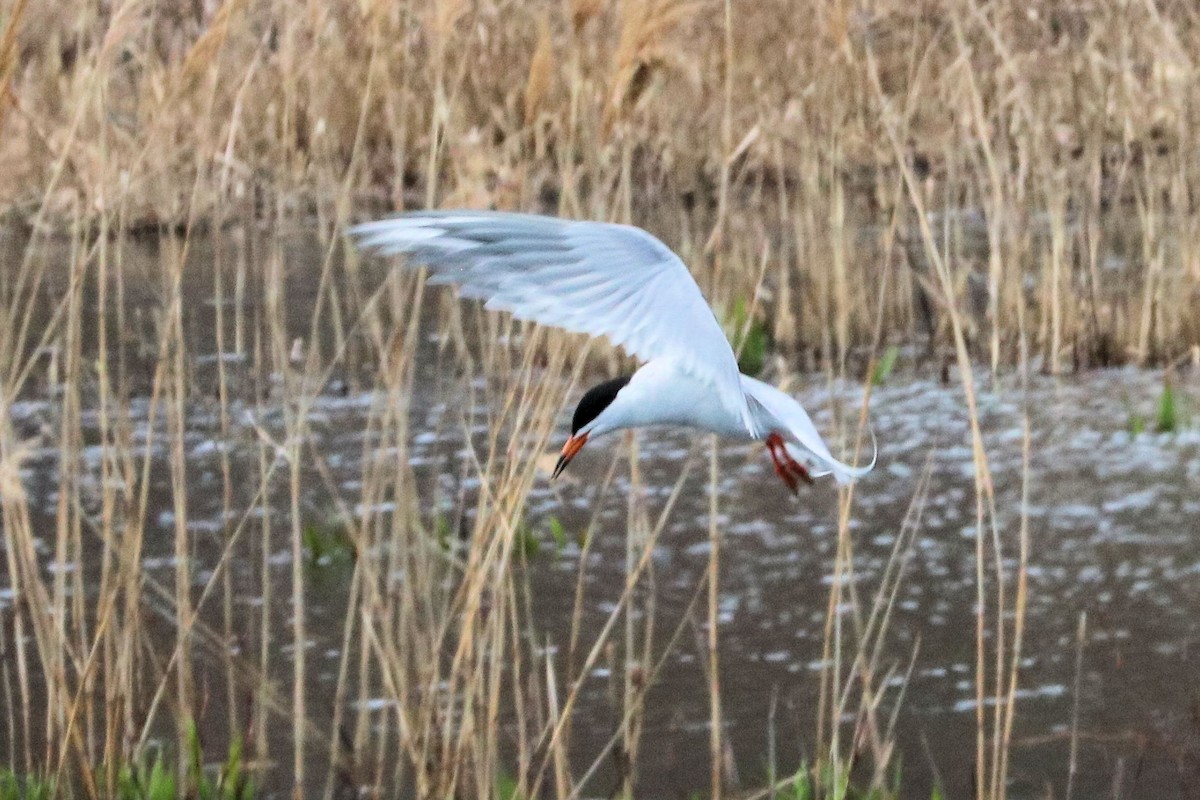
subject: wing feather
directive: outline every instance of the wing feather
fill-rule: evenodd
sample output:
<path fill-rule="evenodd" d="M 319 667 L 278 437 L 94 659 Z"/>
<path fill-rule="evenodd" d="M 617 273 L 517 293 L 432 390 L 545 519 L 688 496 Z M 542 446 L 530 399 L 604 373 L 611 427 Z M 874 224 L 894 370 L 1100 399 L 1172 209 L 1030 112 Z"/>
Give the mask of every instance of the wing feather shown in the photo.
<path fill-rule="evenodd" d="M 711 382 L 720 401 L 755 434 L 756 422 L 747 403 L 734 353 L 705 299 L 683 262 L 663 243 L 640 228 L 609 223 L 574 221 L 535 215 L 485 211 L 434 211 L 412 213 L 355 226 L 350 232 L 362 248 L 386 255 L 405 254 L 408 264 L 430 268 L 430 283 L 459 285 L 462 296 L 484 299 L 486 308 L 511 312 L 515 317 L 586 334 L 604 336 L 641 360 L 671 359 L 684 371 Z"/>

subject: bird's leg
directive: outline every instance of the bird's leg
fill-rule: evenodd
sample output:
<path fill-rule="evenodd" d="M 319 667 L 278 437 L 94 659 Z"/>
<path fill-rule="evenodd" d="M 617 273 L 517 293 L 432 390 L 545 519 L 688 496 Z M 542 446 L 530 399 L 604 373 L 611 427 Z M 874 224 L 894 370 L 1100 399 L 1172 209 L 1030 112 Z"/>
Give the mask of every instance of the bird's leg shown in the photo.
<path fill-rule="evenodd" d="M 776 473 L 794 494 L 798 493 L 798 483 L 795 476 L 789 470 L 787 462 L 791 460 L 783 446 L 782 438 L 776 433 L 772 433 L 766 438 L 765 443 L 772 460 Z"/>
<path fill-rule="evenodd" d="M 814 481 L 807 468 L 802 464 L 796 461 L 788 452 L 786 448 L 781 445 L 780 449 L 786 465 L 794 476 L 798 478 L 808 485 L 812 485 Z"/>
<path fill-rule="evenodd" d="M 811 485 L 813 480 L 811 475 L 805 466 L 795 460 L 788 452 L 781 436 L 777 433 L 771 433 L 765 441 L 777 474 L 791 490 L 794 494 L 798 492 L 799 480 Z"/>

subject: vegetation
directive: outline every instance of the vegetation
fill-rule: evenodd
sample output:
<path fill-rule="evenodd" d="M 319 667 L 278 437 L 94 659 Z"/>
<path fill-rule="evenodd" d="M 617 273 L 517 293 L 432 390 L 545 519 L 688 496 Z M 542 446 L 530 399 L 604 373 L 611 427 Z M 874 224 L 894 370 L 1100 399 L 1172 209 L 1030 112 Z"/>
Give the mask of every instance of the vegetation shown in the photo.
<path fill-rule="evenodd" d="M 188 787 L 189 796 L 204 800 L 248 800 L 256 796 L 253 782 L 244 774 L 240 741 L 235 739 L 224 762 L 215 772 L 205 769 L 199 743 L 194 731 L 186 745 L 188 761 L 184 775 L 177 775 L 158 750 L 150 759 L 145 752 L 137 762 L 99 768 L 86 789 L 72 789 L 69 783 L 33 775 L 20 776 L 12 767 L 0 768 L 0 800 L 34 800 L 75 796 L 91 796 L 114 800 L 173 800 L 181 795 L 182 787 Z"/>
<path fill-rule="evenodd" d="M 1122 362 L 1172 364 L 1200 342 L 1200 179 L 1197 65 L 1200 25 L 1187 2 L 914 2 L 607 0 L 392 0 L 46 3 L 13 0 L 0 8 L 0 206 L 9 224 L 0 231 L 0 579 L 13 600 L 0 609 L 0 709 L 12 771 L 0 775 L 0 798 L 70 787 L 82 797 L 242 796 L 271 781 L 311 796 L 364 791 L 446 797 L 579 797 L 615 760 L 619 794 L 636 795 L 639 751 L 655 678 L 686 631 L 695 631 L 709 686 L 711 797 L 728 792 L 718 636 L 722 501 L 715 449 L 704 476 L 698 445 L 667 495 L 646 493 L 632 438 L 593 489 L 595 514 L 582 532 L 549 525 L 558 554 L 579 559 L 572 627 L 566 641 L 545 641 L 522 562 L 540 549 L 525 508 L 563 407 L 585 371 L 621 366 L 612 351 L 426 295 L 418 278 L 360 261 L 342 239 L 348 222 L 390 210 L 426 206 L 489 206 L 640 223 L 678 249 L 733 330 L 747 369 L 814 369 L 867 384 L 863 408 L 840 421 L 846 440 L 865 448 L 868 391 L 892 372 L 899 342 L 959 371 L 974 460 L 975 735 L 967 751 L 978 799 L 1005 797 L 1021 660 L 1029 538 L 1026 523 L 1002 527 L 975 401 L 975 368 L 1063 371 Z M 815 778 L 790 782 L 797 797 L 890 796 L 897 757 L 897 713 L 916 652 L 898 653 L 888 628 L 929 483 L 919 477 L 890 562 L 877 586 L 856 580 L 853 488 L 841 493 L 813 728 Z M 681 619 L 655 622 L 652 553 L 682 491 L 704 479 L 711 494 L 710 568 Z M 463 406 L 453 490 L 420 483 L 410 462 L 419 348 L 429 347 L 426 319 Z M 364 415 L 363 456 L 353 488 L 332 481 L 313 406 L 334 381 L 374 393 Z M 606 501 L 625 507 L 625 581 L 598 629 L 582 624 L 589 551 Z M 571 730 L 587 679 L 602 662 L 612 665 L 613 738 L 595 753 L 575 748 Z M 311 652 L 311 610 L 334 592 L 314 571 L 334 561 L 347 573 L 335 587 L 342 645 L 327 663 Z M 230 755 L 218 777 L 200 764 L 198 724 Z M 197 425 L 218 443 L 208 472 L 193 457 Z M 1164 431 L 1178 425 L 1175 396 L 1165 394 L 1155 422 Z M 313 675 L 335 671 L 329 702 L 313 701 Z M 49 398 L 33 425 L 18 421 L 18 402 Z M 42 453 L 53 453 L 48 489 L 29 476 Z M 206 532 L 196 509 L 217 498 L 219 526 Z M 192 743 L 160 760 L 149 741 Z M 338 526 L 311 523 L 314 497 Z M 614 501 L 618 469 L 630 491 Z"/>
<path fill-rule="evenodd" d="M 1188 424 L 1188 416 L 1184 397 L 1180 396 L 1175 387 L 1175 378 L 1169 369 L 1164 375 L 1162 388 L 1154 407 L 1151 419 L 1154 425 L 1148 426 L 1148 417 L 1132 406 L 1127 398 L 1126 403 L 1128 419 L 1127 426 L 1130 433 L 1137 435 L 1145 432 L 1149 429 L 1156 433 L 1176 433 Z"/>
<path fill-rule="evenodd" d="M 335 521 L 323 524 L 311 523 L 305 526 L 302 534 L 306 561 L 312 567 L 323 567 L 335 563 L 344 563 L 353 560 L 354 555 L 353 546 L 346 533 L 344 526 Z"/>
<path fill-rule="evenodd" d="M 1156 423 L 1156 430 L 1161 433 L 1168 433 L 1177 431 L 1181 424 L 1179 402 L 1169 373 L 1164 382 L 1163 389 L 1157 406 Z"/>
<path fill-rule="evenodd" d="M 894 345 L 887 348 L 876 363 L 871 375 L 871 381 L 873 385 L 880 386 L 884 384 L 894 369 L 899 355 L 899 349 Z"/>
<path fill-rule="evenodd" d="M 744 301 L 739 299 L 734 305 L 725 329 L 738 358 L 738 364 L 741 371 L 752 376 L 760 373 L 764 368 L 770 348 L 770 335 L 766 324 L 754 316 Z"/>
<path fill-rule="evenodd" d="M 1187 3 L 1002 3 L 944 0 L 927 7 L 910 3 L 770 2 L 725 8 L 720 3 L 510 0 L 324 3 L 295 14 L 290 3 L 235 0 L 201 6 L 174 5 L 160 14 L 139 1 L 56 9 L 14 0 L 6 15 L 0 76 L 6 84 L 0 205 L 44 232 L 82 223 L 97 231 L 173 229 L 252 218 L 316 220 L 332 243 L 350 217 L 393 208 L 466 205 L 537 209 L 565 215 L 636 220 L 681 247 L 718 306 L 730 307 L 762 278 L 768 290 L 755 315 L 771 321 L 771 340 L 787 354 L 811 350 L 839 360 L 854 347 L 872 344 L 878 321 L 889 334 L 945 339 L 950 321 L 914 212 L 919 199 L 937 252 L 948 260 L 970 350 L 993 368 L 1032 357 L 1049 372 L 1131 360 L 1143 364 L 1173 360 L 1200 340 L 1195 306 L 1200 298 L 1200 226 L 1192 198 L 1199 178 L 1193 53 L 1200 52 L 1200 28 Z"/>

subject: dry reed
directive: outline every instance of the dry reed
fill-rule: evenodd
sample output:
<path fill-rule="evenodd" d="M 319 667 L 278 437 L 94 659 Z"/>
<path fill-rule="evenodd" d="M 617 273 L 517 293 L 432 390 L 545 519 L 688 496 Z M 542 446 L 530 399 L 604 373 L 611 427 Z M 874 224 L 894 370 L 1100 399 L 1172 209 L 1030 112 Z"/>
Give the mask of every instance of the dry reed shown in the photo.
<path fill-rule="evenodd" d="M 721 544 L 715 449 L 710 463 L 711 567 L 682 619 L 655 630 L 653 549 L 685 480 L 657 507 L 642 496 L 633 439 L 595 492 L 604 497 L 625 460 L 630 477 L 625 584 L 594 639 L 582 635 L 585 564 L 596 515 L 583 542 L 569 642 L 535 642 L 531 592 L 520 570 L 525 502 L 563 402 L 590 362 L 622 363 L 606 349 L 590 360 L 559 337 L 426 295 L 418 278 L 382 274 L 344 250 L 340 233 L 351 218 L 409 206 L 486 205 L 639 222 L 678 248 L 721 313 L 745 303 L 788 362 L 856 378 L 882 342 L 921 341 L 934 364 L 956 363 L 972 433 L 976 485 L 976 796 L 1004 798 L 1027 597 L 1028 527 L 1002 532 L 975 405 L 974 364 L 1056 372 L 1108 364 L 1177 362 L 1200 347 L 1200 240 L 1197 63 L 1200 21 L 1187 3 L 1105 0 L 1093 4 L 947 1 L 924 4 L 611 2 L 247 3 L 32 6 L 19 0 L 6 7 L 0 40 L 0 203 L 9 222 L 0 287 L 0 480 L 5 584 L 14 597 L 0 639 L 9 752 L 20 771 L 57 776 L 83 797 L 113 796 L 120 772 L 161 735 L 183 742 L 222 705 L 221 741 L 243 741 L 258 773 L 285 762 L 295 793 L 406 790 L 425 796 L 495 796 L 497 776 L 513 769 L 518 796 L 579 797 L 610 752 L 628 758 L 619 789 L 632 797 L 648 688 L 705 592 L 713 797 L 728 788 L 716 621 Z M 867 760 L 866 783 L 884 788 L 896 750 L 896 699 L 883 691 L 905 668 L 884 658 L 887 627 L 929 477 L 922 477 L 883 580 L 868 599 L 854 586 L 853 493 L 842 497 L 815 736 L 835 783 Z M 444 365 L 487 381 L 462 381 L 458 437 L 466 454 L 453 496 L 421 486 L 409 460 L 423 315 L 434 319 Z M 352 551 L 333 702 L 327 710 L 313 701 L 309 503 L 318 494 L 336 509 Z M 313 409 L 334 378 L 372 391 L 355 498 L 345 497 L 319 447 Z M 618 732 L 600 754 L 573 751 L 572 720 L 585 680 L 603 657 L 613 659 Z M 57 453 L 54 506 L 43 524 L 22 477 L 31 435 L 14 423 L 13 405 L 31 396 L 52 398 L 34 442 Z M 198 470 L 188 453 L 194 417 L 207 408 L 217 420 L 219 535 L 197 534 Z M 298 226 L 316 236 L 315 264 L 292 251 Z M 168 555 L 147 534 L 167 510 L 172 534 Z M 290 753 L 279 753 L 267 731 L 291 725 Z M 468 533 L 462 546 L 439 546 L 439 526 Z M 253 564 L 254 587 L 237 582 L 232 563 Z M 152 553 L 169 560 L 169 579 L 145 566 Z M 195 308 L 197 271 L 213 313 Z M 470 418 L 478 411 L 492 432 L 480 439 Z M 1014 575 L 1002 563 L 1014 544 L 1020 560 Z M 215 388 L 197 376 L 214 363 Z M 254 452 L 250 469 L 229 453 Z M 241 614 L 245 593 L 262 606 Z"/>

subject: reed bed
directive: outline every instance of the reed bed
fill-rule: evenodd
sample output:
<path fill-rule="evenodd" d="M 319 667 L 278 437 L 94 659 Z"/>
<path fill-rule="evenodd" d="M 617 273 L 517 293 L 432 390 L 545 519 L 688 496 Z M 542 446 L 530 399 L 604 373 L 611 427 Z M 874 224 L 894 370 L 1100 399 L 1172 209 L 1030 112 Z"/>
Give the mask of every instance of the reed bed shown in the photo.
<path fill-rule="evenodd" d="M 1197 17 L 1185 2 L 812 3 L 574 2 L 284 3 L 232 1 L 162 7 L 136 2 L 57 9 L 13 3 L 0 46 L 6 179 L 0 203 L 19 218 L 59 232 L 74 216 L 140 230 L 271 216 L 276 205 L 331 232 L 362 211 L 436 205 L 536 209 L 572 216 L 636 219 L 678 244 L 681 217 L 710 228 L 696 268 L 718 301 L 729 302 L 753 288 L 758 253 L 769 247 L 767 312 L 778 347 L 836 360 L 872 341 L 875 287 L 890 270 L 899 272 L 883 308 L 888 337 L 923 335 L 950 350 L 949 320 L 901 181 L 898 157 L 912 167 L 933 232 L 952 251 L 952 275 L 971 353 L 994 369 L 1029 358 L 1048 371 L 1127 362 L 1152 365 L 1187 357 L 1200 338 L 1194 313 L 1200 279 L 1195 162 Z M 887 118 L 898 112 L 899 154 L 889 143 Z"/>
<path fill-rule="evenodd" d="M 112 281 L 118 289 L 146 268 L 163 271 L 160 312 L 143 332 L 101 352 L 85 376 L 85 335 L 53 340 L 30 356 L 16 385 L 36 411 L 5 416 L 4 541 L 12 605 L 5 607 L 3 681 L 9 692 L 6 747 L 26 790 L 91 797 L 148 796 L 152 785 L 242 797 L 261 787 L 291 786 L 303 796 L 401 792 L 427 796 L 582 796 L 615 764 L 619 791 L 636 794 L 638 749 L 649 688 L 691 630 L 703 640 L 713 701 L 713 793 L 719 795 L 734 780 L 720 707 L 717 596 L 720 501 L 715 449 L 710 460 L 712 571 L 696 588 L 685 613 L 659 632 L 652 554 L 702 456 L 697 446 L 665 499 L 652 501 L 639 471 L 636 437 L 616 449 L 604 480 L 589 493 L 595 511 L 581 536 L 572 624 L 565 642 L 544 638 L 529 585 L 525 499 L 534 481 L 545 479 L 544 460 L 564 402 L 587 364 L 559 333 L 528 328 L 476 309 L 429 315 L 421 281 L 398 271 L 370 281 L 375 288 L 359 297 L 342 275 L 304 302 L 271 295 L 287 255 L 280 229 L 250 230 L 235 246 L 211 246 L 165 233 L 150 245 L 118 240 Z M 836 599 L 862 610 L 853 630 L 830 632 L 830 730 L 870 725 L 874 764 L 864 781 L 885 786 L 895 724 L 875 720 L 895 667 L 884 653 L 886 622 L 917 515 L 898 538 L 894 565 L 870 600 Z M 421 318 L 439 320 L 438 374 L 461 399 L 442 434 L 462 447 L 452 493 L 421 483 L 410 461 L 416 352 L 428 332 Z M 625 581 L 599 630 L 581 625 L 587 602 L 588 555 L 617 470 L 628 470 Z M 365 407 L 363 450 L 350 491 L 335 477 L 312 421 L 339 392 L 334 382 L 366 382 L 367 393 L 343 390 Z M 614 736 L 596 752 L 572 748 L 572 714 L 598 665 L 613 675 Z M 313 602 L 329 602 L 329 582 L 343 612 L 333 689 L 315 689 L 308 622 Z M 201 319 L 221 331 L 186 332 L 183 294 L 197 289 L 182 273 L 201 270 L 217 303 Z M 81 269 L 81 242 L 31 256 L 31 271 L 48 282 L 60 256 Z M 838 786 L 857 757 L 838 751 L 836 732 L 828 764 L 817 771 Z M 255 300 L 240 314 L 223 310 L 221 286 L 245 284 Z M 70 280 L 61 303 L 80 307 L 104 296 Z M 217 340 L 252 342 L 247 352 L 208 357 Z M 220 450 L 217 470 L 194 463 L 204 440 Z M 268 268 L 247 276 L 248 252 L 261 252 Z M 25 311 L 33 320 L 62 308 L 43 303 Z M 113 317 L 136 316 L 118 291 Z M 347 321 L 337 332 L 321 327 L 321 314 Z M 304 264 L 303 275 L 323 274 L 320 257 Z M 35 456 L 52 473 L 46 481 L 28 464 Z M 86 320 L 107 329 L 114 319 L 102 314 Z M 312 339 L 290 338 L 297 326 L 314 331 Z M 145 379 L 105 380 L 146 370 Z M 848 504 L 841 529 L 849 548 Z"/>
<path fill-rule="evenodd" d="M 1023 633 L 1029 530 L 1001 530 L 974 401 L 973 368 L 1061 371 L 1118 363 L 1171 364 L 1200 358 L 1200 216 L 1196 202 L 1198 14 L 1189 3 L 851 2 L 380 2 L 68 3 L 57 8 L 13 0 L 0 17 L 1 206 L 6 214 L 0 296 L 0 475 L 5 585 L 13 598 L 0 613 L 7 753 L 15 770 L 82 797 L 112 797 L 160 751 L 189 791 L 217 784 L 230 796 L 269 783 L 302 794 L 568 798 L 599 793 L 592 777 L 616 764 L 617 793 L 634 797 L 648 690 L 671 651 L 693 633 L 705 654 L 711 709 L 711 796 L 736 785 L 722 728 L 718 613 L 721 463 L 698 447 L 668 495 L 645 492 L 632 437 L 593 492 L 597 511 L 619 469 L 628 474 L 626 580 L 596 635 L 575 623 L 566 642 L 540 640 L 524 556 L 525 501 L 564 405 L 583 375 L 620 368 L 620 355 L 425 293 L 419 278 L 358 260 L 341 236 L 348 222 L 394 209 L 485 205 L 640 223 L 679 249 L 721 315 L 763 329 L 778 364 L 859 380 L 884 344 L 916 344 L 917 361 L 958 367 L 975 458 L 977 624 L 975 797 L 1004 798 Z M 850 781 L 884 797 L 891 784 L 902 679 L 916 654 L 897 660 L 886 631 L 927 485 L 920 480 L 883 581 L 869 588 L 854 580 L 853 491 L 842 495 L 811 768 L 818 795 L 842 798 Z M 652 552 L 681 492 L 708 472 L 712 566 L 682 619 L 658 620 Z M 422 484 L 409 460 L 422 344 L 435 331 L 438 362 L 460 401 L 453 487 Z M 310 618 L 319 594 L 310 568 L 326 536 L 313 522 L 315 497 L 333 512 L 347 562 L 336 596 L 344 606 L 333 701 L 314 702 Z M 313 411 L 337 388 L 370 399 L 354 493 L 331 476 Z M 616 730 L 601 752 L 577 752 L 572 717 L 587 677 L 602 660 L 612 665 Z M 200 484 L 192 456 L 197 415 L 206 418 L 221 464 L 214 485 Z M 37 506 L 30 463 L 51 454 L 54 507 Z M 588 550 L 599 516 L 581 540 L 574 620 L 583 615 Z M 865 444 L 866 402 L 843 420 L 846 441 Z M 35 427 L 17 423 L 17 403 L 49 400 Z M 194 510 L 219 496 L 219 528 L 205 533 Z M 171 542 L 146 540 L 153 519 L 171 520 Z M 768 794 L 799 784 L 772 773 Z"/>

